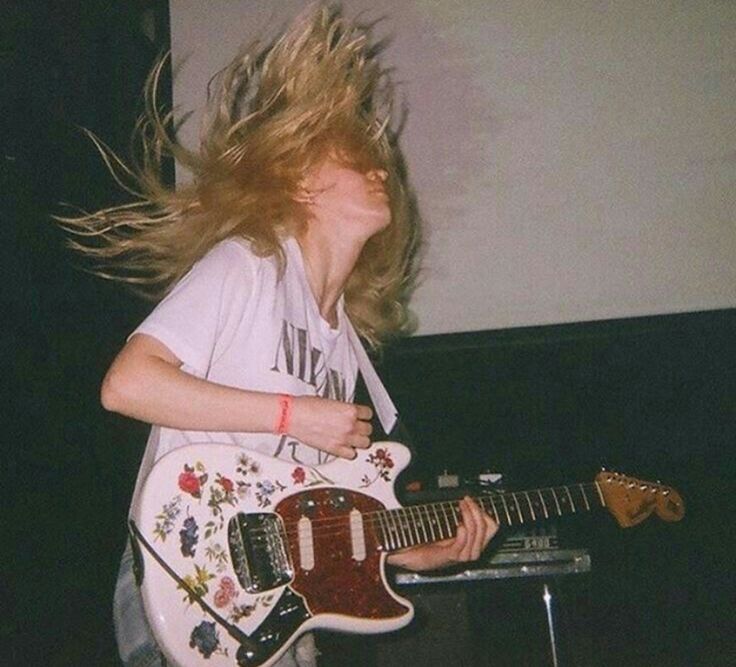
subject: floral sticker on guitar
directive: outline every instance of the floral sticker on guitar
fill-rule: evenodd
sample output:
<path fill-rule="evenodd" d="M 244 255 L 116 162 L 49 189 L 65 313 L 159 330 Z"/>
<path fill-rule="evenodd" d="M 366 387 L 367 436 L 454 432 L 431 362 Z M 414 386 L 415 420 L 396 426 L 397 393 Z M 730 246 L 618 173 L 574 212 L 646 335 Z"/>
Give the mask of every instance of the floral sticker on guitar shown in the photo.
<path fill-rule="evenodd" d="M 390 453 L 387 449 L 379 448 L 367 457 L 366 461 L 376 468 L 375 476 L 371 476 L 367 474 L 362 477 L 360 488 L 365 488 L 371 485 L 378 480 L 391 481 L 390 471 L 395 465 Z"/>

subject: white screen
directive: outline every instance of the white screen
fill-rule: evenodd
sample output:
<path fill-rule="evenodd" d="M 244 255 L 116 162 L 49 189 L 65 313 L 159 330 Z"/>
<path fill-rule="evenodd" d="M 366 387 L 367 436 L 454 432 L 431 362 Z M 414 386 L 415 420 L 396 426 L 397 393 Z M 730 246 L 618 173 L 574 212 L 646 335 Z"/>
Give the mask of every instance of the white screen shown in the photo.
<path fill-rule="evenodd" d="M 342 3 L 348 16 L 387 17 L 376 26 L 376 36 L 390 38 L 382 62 L 394 66 L 410 115 L 401 140 L 425 222 L 426 244 L 422 282 L 413 301 L 421 335 L 736 307 L 736 2 L 709 0 L 696 2 L 477 0 L 353 0 Z M 192 146 L 198 131 L 196 111 L 203 106 L 208 79 L 229 61 L 241 43 L 260 37 L 266 40 L 307 5 L 298 1 L 174 0 L 171 4 L 172 51 L 177 65 L 173 99 L 179 113 L 196 112 L 181 135 Z"/>

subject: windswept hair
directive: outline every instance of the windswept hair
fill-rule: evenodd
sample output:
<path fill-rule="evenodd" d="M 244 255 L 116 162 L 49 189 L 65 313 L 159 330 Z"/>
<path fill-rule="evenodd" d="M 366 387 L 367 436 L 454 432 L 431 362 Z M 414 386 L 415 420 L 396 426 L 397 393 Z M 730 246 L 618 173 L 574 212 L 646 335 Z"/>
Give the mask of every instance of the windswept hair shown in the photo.
<path fill-rule="evenodd" d="M 56 218 L 71 234 L 69 245 L 98 262 L 94 272 L 104 277 L 124 281 L 146 296 L 160 298 L 218 242 L 235 235 L 249 240 L 256 255 L 277 258 L 282 269 L 286 260 L 280 240 L 299 234 L 308 219 L 306 205 L 300 202 L 299 185 L 306 172 L 332 151 L 359 169 L 378 167 L 386 170 L 393 222 L 367 242 L 345 289 L 346 310 L 359 333 L 375 348 L 388 336 L 405 330 L 409 322 L 406 300 L 413 278 L 418 236 L 418 225 L 396 136 L 390 125 L 392 114 L 392 85 L 388 71 L 375 59 L 380 48 L 370 43 L 370 27 L 350 23 L 337 10 L 319 6 L 300 16 L 278 40 L 264 48 L 255 43 L 245 49 L 212 80 L 199 151 L 189 151 L 176 139 L 172 112 L 161 113 L 156 104 L 156 91 L 166 59 L 161 59 L 149 75 L 145 89 L 145 110 L 133 135 L 140 157 L 128 166 L 98 138 L 90 135 L 113 176 L 135 199 L 130 203 L 72 217 Z M 170 156 L 192 173 L 193 181 L 174 190 L 161 181 L 162 159 Z"/>

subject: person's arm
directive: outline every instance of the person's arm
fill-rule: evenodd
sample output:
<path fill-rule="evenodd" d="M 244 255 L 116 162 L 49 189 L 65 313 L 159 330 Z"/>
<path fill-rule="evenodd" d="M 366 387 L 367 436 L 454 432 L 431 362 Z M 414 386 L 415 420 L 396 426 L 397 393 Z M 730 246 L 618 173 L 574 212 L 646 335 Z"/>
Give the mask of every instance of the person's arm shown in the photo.
<path fill-rule="evenodd" d="M 492 537 L 496 534 L 498 527 L 494 520 L 469 498 L 464 498 L 459 504 L 462 516 L 462 522 L 455 537 L 434 543 L 408 548 L 389 555 L 386 561 L 391 565 L 414 571 L 425 571 L 439 569 L 463 562 L 476 561 Z"/>
<path fill-rule="evenodd" d="M 184 430 L 230 431 L 237 432 L 272 432 L 281 410 L 279 394 L 242 390 L 201 379 L 181 370 L 182 362 L 160 340 L 145 334 L 133 335 L 113 362 L 104 379 L 101 390 L 101 401 L 105 409 L 153 424 Z M 319 397 L 293 397 L 288 433 L 302 442 L 337 456 L 351 459 L 355 457 L 355 448 L 368 448 L 370 441 L 372 412 L 369 407 L 320 398 Z"/>

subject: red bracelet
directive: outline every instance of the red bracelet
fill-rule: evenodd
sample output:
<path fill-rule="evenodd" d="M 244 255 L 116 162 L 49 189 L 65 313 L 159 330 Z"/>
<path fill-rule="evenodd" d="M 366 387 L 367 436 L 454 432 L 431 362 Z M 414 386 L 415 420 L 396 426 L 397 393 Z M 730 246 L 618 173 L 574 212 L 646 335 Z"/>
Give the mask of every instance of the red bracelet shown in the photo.
<path fill-rule="evenodd" d="M 282 435 L 287 433 L 289 425 L 293 400 L 293 396 L 286 394 L 279 394 L 279 413 L 276 420 L 273 431 L 275 434 Z"/>

